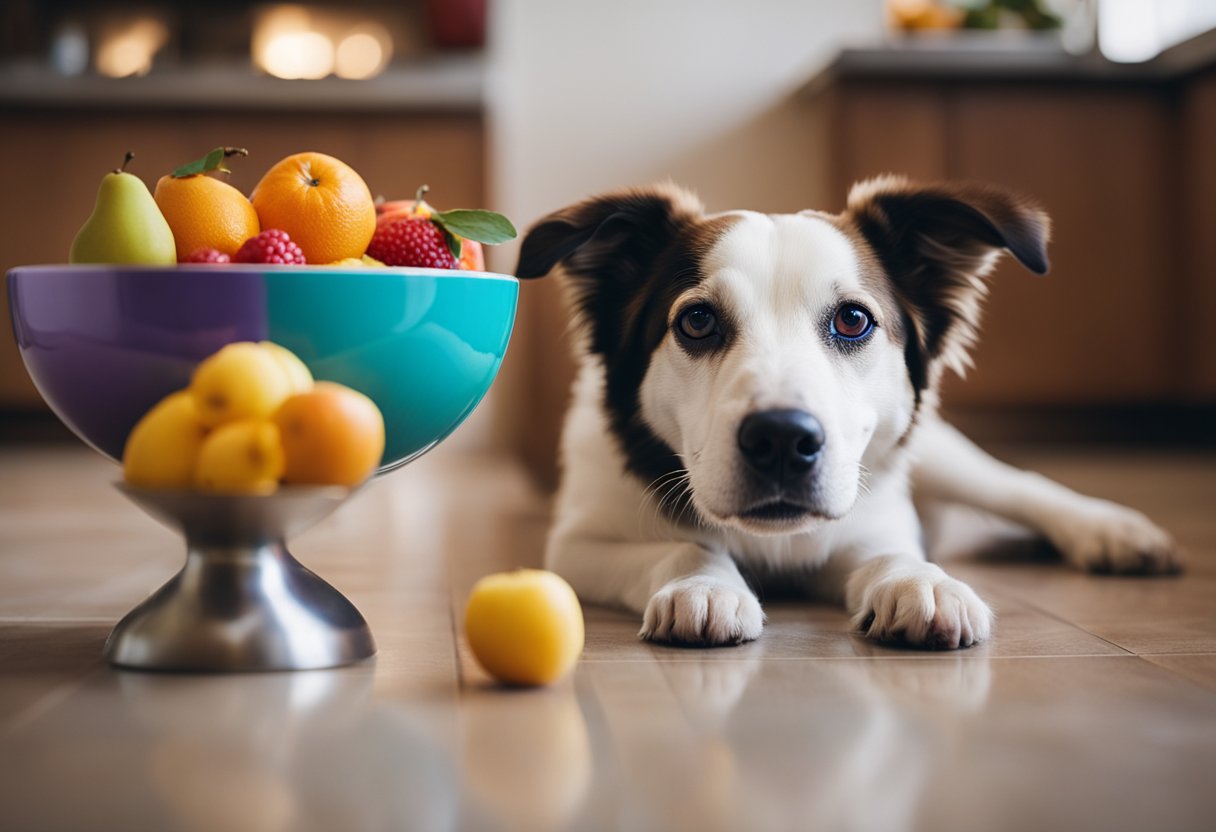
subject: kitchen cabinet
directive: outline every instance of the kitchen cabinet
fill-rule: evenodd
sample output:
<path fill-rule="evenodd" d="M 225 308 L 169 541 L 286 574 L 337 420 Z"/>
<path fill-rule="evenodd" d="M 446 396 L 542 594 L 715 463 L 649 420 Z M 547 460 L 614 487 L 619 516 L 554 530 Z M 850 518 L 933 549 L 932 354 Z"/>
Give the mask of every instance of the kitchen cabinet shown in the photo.
<path fill-rule="evenodd" d="M 805 92 L 820 134 L 809 137 L 809 145 L 826 148 L 823 202 L 836 205 L 852 182 L 892 171 L 921 179 L 981 180 L 1004 184 L 1038 200 L 1053 218 L 1052 274 L 1036 279 L 1007 257 L 993 275 L 975 367 L 965 381 L 950 377 L 943 390 L 946 406 L 993 408 L 1010 406 L 1059 408 L 1210 403 L 1216 395 L 1216 338 L 1210 318 L 1216 310 L 1216 122 L 1216 71 L 1193 67 L 1178 75 L 1154 66 L 1127 68 L 1064 59 L 1037 63 L 1034 55 L 1012 56 L 1004 67 L 978 62 L 969 73 L 957 62 L 935 61 L 932 53 L 909 50 L 901 62 L 889 53 L 847 53 Z"/>

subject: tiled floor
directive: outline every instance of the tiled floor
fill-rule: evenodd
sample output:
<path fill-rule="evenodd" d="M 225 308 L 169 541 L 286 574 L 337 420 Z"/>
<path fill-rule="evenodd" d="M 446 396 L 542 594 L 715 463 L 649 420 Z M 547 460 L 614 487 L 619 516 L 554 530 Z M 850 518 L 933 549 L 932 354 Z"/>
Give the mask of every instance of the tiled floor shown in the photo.
<path fill-rule="evenodd" d="M 1216 803 L 1216 458 L 1196 455 L 1017 451 L 1013 456 L 1080 488 L 1138 506 L 1171 528 L 1190 551 L 1190 570 L 1178 579 L 1097 578 L 1071 573 L 1004 525 L 954 515 L 944 526 L 943 547 L 952 571 L 974 584 L 999 610 L 998 633 L 989 644 L 951 655 L 877 647 L 851 634 L 838 610 L 790 601 L 769 604 L 769 628 L 755 644 L 709 651 L 658 647 L 637 642 L 634 616 L 588 608 L 587 651 L 572 678 L 547 690 L 523 691 L 495 688 L 475 665 L 458 635 L 463 600 L 474 579 L 491 570 L 538 563 L 545 525 L 544 505 L 507 461 L 439 452 L 380 482 L 292 546 L 299 558 L 346 593 L 366 613 L 380 646 L 376 660 L 346 670 L 230 677 L 119 673 L 100 662 L 101 645 L 114 621 L 179 567 L 179 543 L 110 488 L 117 470 L 84 449 L 6 450 L 0 457 L 0 830 L 696 829 L 701 830 L 1176 830 L 1211 829 Z"/>

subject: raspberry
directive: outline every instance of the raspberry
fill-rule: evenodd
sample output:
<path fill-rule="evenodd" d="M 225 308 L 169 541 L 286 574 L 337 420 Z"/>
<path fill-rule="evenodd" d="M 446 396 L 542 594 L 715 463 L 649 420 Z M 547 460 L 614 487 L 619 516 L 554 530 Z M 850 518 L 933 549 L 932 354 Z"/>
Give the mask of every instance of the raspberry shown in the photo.
<path fill-rule="evenodd" d="M 204 247 L 197 249 L 187 256 L 182 262 L 189 263 L 222 264 L 230 263 L 231 259 L 228 255 L 213 248 Z"/>
<path fill-rule="evenodd" d="M 245 241 L 235 255 L 234 262 L 245 263 L 298 265 L 306 264 L 305 256 L 299 246 L 291 240 L 286 232 L 276 229 L 267 229 Z"/>
<path fill-rule="evenodd" d="M 429 219 L 412 216 L 405 216 L 384 222 L 378 226 L 367 250 L 367 255 L 389 266 L 409 266 L 445 269 L 458 269 L 458 261 L 451 253 L 441 229 Z"/>

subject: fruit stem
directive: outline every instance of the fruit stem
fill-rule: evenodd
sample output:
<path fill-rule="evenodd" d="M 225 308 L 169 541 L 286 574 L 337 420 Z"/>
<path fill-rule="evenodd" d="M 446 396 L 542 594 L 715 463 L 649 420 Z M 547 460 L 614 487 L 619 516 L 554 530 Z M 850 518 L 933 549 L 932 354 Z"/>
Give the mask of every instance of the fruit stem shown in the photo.
<path fill-rule="evenodd" d="M 248 156 L 249 154 L 247 149 L 238 147 L 229 147 L 225 146 L 223 149 L 224 157 L 230 157 L 235 155 Z"/>
<path fill-rule="evenodd" d="M 429 191 L 429 186 L 423 183 L 417 190 L 415 200 L 416 206 L 421 205 L 424 201 L 425 196 Z"/>
<path fill-rule="evenodd" d="M 124 173 L 128 165 L 135 156 L 134 151 L 127 151 L 124 158 L 123 162 L 119 168 L 112 171 L 117 174 Z"/>

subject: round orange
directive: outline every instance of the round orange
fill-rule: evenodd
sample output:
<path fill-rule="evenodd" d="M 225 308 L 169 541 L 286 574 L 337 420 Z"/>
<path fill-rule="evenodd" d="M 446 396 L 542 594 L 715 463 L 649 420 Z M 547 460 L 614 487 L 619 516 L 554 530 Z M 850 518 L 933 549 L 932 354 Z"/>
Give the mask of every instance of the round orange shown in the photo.
<path fill-rule="evenodd" d="M 385 448 L 385 431 L 382 415 L 370 398 L 350 388 L 335 383 L 322 381 L 316 383 L 312 389 L 289 397 L 273 416 L 273 422 L 279 427 L 286 459 L 284 481 L 290 484 L 355 486 L 372 474 L 380 463 Z"/>
<path fill-rule="evenodd" d="M 258 216 L 250 201 L 234 186 L 215 178 L 202 174 L 179 178 L 165 175 L 156 184 L 154 199 L 172 230 L 176 245 L 177 258 L 180 263 L 199 248 L 214 248 L 232 257 L 246 240 L 260 232 Z"/>
<path fill-rule="evenodd" d="M 254 189 L 251 199 L 263 229 L 279 229 L 286 232 L 302 249 L 308 263 L 320 265 L 363 256 L 376 228 L 376 211 L 373 198 L 365 182 L 353 169 L 336 158 L 318 152 L 304 152 L 287 157 L 272 167 Z"/>

